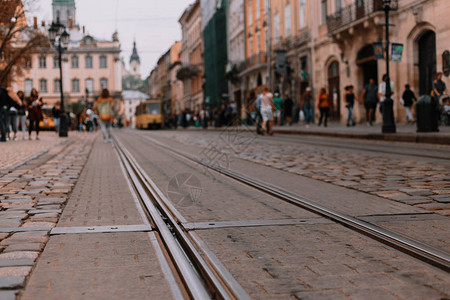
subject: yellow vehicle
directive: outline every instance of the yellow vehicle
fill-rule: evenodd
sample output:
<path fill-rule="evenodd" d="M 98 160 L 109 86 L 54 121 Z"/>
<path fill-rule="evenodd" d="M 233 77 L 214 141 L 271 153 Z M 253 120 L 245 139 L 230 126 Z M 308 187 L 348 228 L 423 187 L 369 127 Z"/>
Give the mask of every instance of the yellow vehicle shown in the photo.
<path fill-rule="evenodd" d="M 135 112 L 136 120 L 136 128 L 140 129 L 163 128 L 164 126 L 164 117 L 162 104 L 162 100 L 154 99 L 150 100 L 140 103 L 136 108 L 136 114 Z"/>
<path fill-rule="evenodd" d="M 54 130 L 55 128 L 55 126 L 52 113 L 52 106 L 44 104 L 42 107 L 43 119 L 43 120 L 39 122 L 40 129 L 45 130 Z"/>

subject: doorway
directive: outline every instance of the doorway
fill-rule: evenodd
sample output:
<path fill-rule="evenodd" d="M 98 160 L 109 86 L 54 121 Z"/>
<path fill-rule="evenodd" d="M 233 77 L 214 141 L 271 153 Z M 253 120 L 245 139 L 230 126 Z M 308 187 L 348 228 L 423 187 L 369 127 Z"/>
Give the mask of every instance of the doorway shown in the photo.
<path fill-rule="evenodd" d="M 331 111 L 330 115 L 333 120 L 340 120 L 340 83 L 339 68 L 339 64 L 336 60 L 329 65 L 328 70 L 328 79 L 329 93 L 331 105 Z"/>
<path fill-rule="evenodd" d="M 419 87 L 420 95 L 428 94 L 429 95 L 432 89 L 432 82 L 435 76 L 436 72 L 436 36 L 434 32 L 430 30 L 426 32 L 422 35 L 418 41 L 419 55 Z"/>
<path fill-rule="evenodd" d="M 374 54 L 374 50 L 372 45 L 366 45 L 358 52 L 357 57 L 356 64 L 360 67 L 362 72 L 363 86 L 367 85 L 371 78 L 375 80 L 375 84 L 378 84 L 378 66 L 377 61 Z"/>

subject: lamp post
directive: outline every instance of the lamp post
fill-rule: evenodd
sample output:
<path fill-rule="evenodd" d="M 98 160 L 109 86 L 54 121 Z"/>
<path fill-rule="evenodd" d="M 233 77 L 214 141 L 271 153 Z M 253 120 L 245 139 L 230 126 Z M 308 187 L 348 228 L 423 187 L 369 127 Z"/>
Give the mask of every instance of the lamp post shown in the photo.
<path fill-rule="evenodd" d="M 59 83 L 60 87 L 60 95 L 61 101 L 60 109 L 62 113 L 60 116 L 59 137 L 68 137 L 68 121 L 67 116 L 65 112 L 64 102 L 63 87 L 62 64 L 62 55 L 63 51 L 67 49 L 67 46 L 69 42 L 70 36 L 66 29 L 64 25 L 60 23 L 59 18 L 58 18 L 55 24 L 53 21 L 48 31 L 49 35 L 49 39 L 58 52 L 58 60 L 60 72 L 60 79 Z"/>
<path fill-rule="evenodd" d="M 389 13 L 392 8 L 391 5 L 392 0 L 383 0 L 383 4 L 385 13 L 385 21 L 386 43 L 386 75 L 386 79 L 385 98 L 383 106 L 383 118 L 382 133 L 396 133 L 396 127 L 394 118 L 393 107 L 393 101 L 391 97 L 392 95 L 391 87 L 390 83 L 389 52 L 389 48 L 390 44 L 389 37 Z"/>

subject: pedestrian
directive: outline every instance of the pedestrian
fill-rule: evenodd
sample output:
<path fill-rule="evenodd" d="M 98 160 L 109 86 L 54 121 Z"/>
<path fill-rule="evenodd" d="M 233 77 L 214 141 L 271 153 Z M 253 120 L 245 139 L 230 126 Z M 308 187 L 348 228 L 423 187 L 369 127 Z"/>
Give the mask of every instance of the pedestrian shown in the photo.
<path fill-rule="evenodd" d="M 261 129 L 263 120 L 261 113 L 261 102 L 262 94 L 263 93 L 259 92 L 257 97 L 254 103 L 255 116 L 256 130 L 257 134 L 263 134 Z"/>
<path fill-rule="evenodd" d="M 111 127 L 113 119 L 113 111 L 114 99 L 110 95 L 108 89 L 103 89 L 101 93 L 100 97 L 98 97 L 95 105 L 95 109 L 98 113 L 100 126 L 102 131 L 103 139 L 105 143 L 112 141 L 111 136 L 112 138 L 111 131 Z"/>
<path fill-rule="evenodd" d="M 19 91 L 18 90 L 17 95 L 20 100 L 20 105 L 18 109 L 18 118 L 17 122 L 19 123 L 20 122 L 22 133 L 22 139 L 25 140 L 26 138 L 27 125 L 26 122 L 26 106 L 25 95 L 23 91 Z"/>
<path fill-rule="evenodd" d="M 414 101 L 418 101 L 414 93 L 410 88 L 410 84 L 406 84 L 405 86 L 405 90 L 402 96 L 401 101 L 405 109 L 406 113 L 406 120 L 409 124 L 413 122 L 413 116 L 411 110 L 412 107 L 414 103 Z"/>
<path fill-rule="evenodd" d="M 279 92 L 275 92 L 274 94 L 273 101 L 275 107 L 274 118 L 275 116 L 275 121 L 278 126 L 280 126 L 281 122 L 281 112 L 283 104 L 283 100 L 280 96 L 280 94 Z"/>
<path fill-rule="evenodd" d="M 261 109 L 260 109 L 262 117 L 261 134 L 265 135 L 264 134 L 266 130 L 266 125 L 268 126 L 267 130 L 269 135 L 273 135 L 272 128 L 273 117 L 273 113 L 275 110 L 275 108 L 273 100 L 273 96 L 269 91 L 268 87 L 265 87 L 262 94 L 261 99 Z"/>
<path fill-rule="evenodd" d="M 381 84 L 380 82 L 378 93 L 379 93 L 380 105 L 380 112 L 383 116 L 384 112 L 384 102 L 386 98 L 386 93 L 387 91 L 386 86 L 387 76 L 385 73 L 382 78 L 383 82 Z M 390 81 L 390 86 L 391 98 L 394 94 L 394 89 L 395 85 L 393 81 L 391 79 Z"/>
<path fill-rule="evenodd" d="M 43 115 L 42 110 L 43 102 L 42 97 L 39 97 L 38 91 L 34 88 L 33 88 L 28 99 L 27 103 L 28 115 L 28 119 L 30 123 L 29 126 L 28 132 L 29 140 L 31 140 L 31 135 L 33 130 L 37 131 L 36 132 L 36 140 L 39 140 L 39 135 L 40 127 L 39 123 L 43 120 Z"/>
<path fill-rule="evenodd" d="M 436 79 L 433 81 L 432 88 L 432 94 L 431 92 L 432 97 L 436 100 L 436 103 L 439 103 L 441 96 L 448 93 L 446 85 L 442 80 L 443 73 L 442 72 L 438 72 L 436 75 Z"/>
<path fill-rule="evenodd" d="M 12 140 L 14 140 L 14 142 L 17 138 L 18 124 L 18 110 L 16 107 L 12 106 L 11 106 L 9 110 L 9 125 L 7 122 L 7 124 L 10 129 L 10 131 L 12 130 L 14 135 L 13 136 Z M 9 138 L 9 133 L 8 136 Z"/>
<path fill-rule="evenodd" d="M 327 122 L 330 110 L 331 105 L 329 96 L 326 92 L 326 88 L 322 88 L 318 97 L 318 106 L 320 113 L 320 117 L 318 125 L 319 127 L 322 123 L 322 119 L 324 122 L 324 127 L 327 127 Z"/>
<path fill-rule="evenodd" d="M 346 103 L 346 107 L 348 111 L 347 127 L 351 126 L 355 126 L 356 123 L 355 123 L 353 115 L 353 111 L 355 99 L 355 96 L 353 90 L 354 90 L 354 86 L 352 85 L 348 85 L 350 86 L 345 87 L 346 94 L 345 99 Z"/>
<path fill-rule="evenodd" d="M 292 125 L 292 118 L 293 102 L 292 98 L 288 95 L 290 94 L 288 93 L 285 94 L 285 99 L 283 103 L 284 116 L 287 124 L 290 126 Z"/>
<path fill-rule="evenodd" d="M 310 126 L 310 122 L 312 122 L 313 118 L 313 112 L 312 114 L 313 104 L 313 100 L 312 89 L 309 87 L 307 87 L 305 91 L 305 94 L 303 98 L 303 109 L 305 120 L 306 128 L 309 128 Z"/>
<path fill-rule="evenodd" d="M 16 93 L 9 87 L 8 88 L 0 87 L 0 142 L 6 142 L 6 128 L 5 119 L 6 115 L 8 112 L 10 107 L 14 107 L 19 110 L 21 101 L 20 100 Z"/>
<path fill-rule="evenodd" d="M 378 89 L 373 78 L 369 78 L 369 84 L 367 84 L 364 88 L 360 98 L 360 102 L 363 102 L 366 111 L 366 115 L 367 125 L 369 126 L 373 126 L 373 122 L 375 121 L 375 114 L 378 101 Z"/>
<path fill-rule="evenodd" d="M 85 120 L 86 126 L 86 131 L 89 132 L 94 132 L 94 127 L 93 118 L 94 114 L 93 110 L 89 107 L 87 107 L 85 112 L 85 116 L 86 122 Z"/>
<path fill-rule="evenodd" d="M 60 126 L 61 112 L 61 102 L 59 101 L 57 101 L 52 109 L 53 121 L 54 119 L 55 132 L 58 134 Z"/>

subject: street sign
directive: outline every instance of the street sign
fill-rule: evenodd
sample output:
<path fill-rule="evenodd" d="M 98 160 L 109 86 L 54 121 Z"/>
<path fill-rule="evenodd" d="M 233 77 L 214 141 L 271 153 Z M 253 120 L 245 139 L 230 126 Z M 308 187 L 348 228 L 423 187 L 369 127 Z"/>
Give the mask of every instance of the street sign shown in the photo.
<path fill-rule="evenodd" d="M 373 45 L 374 51 L 374 55 L 376 59 L 384 59 L 384 55 L 383 44 L 382 42 L 374 42 Z"/>
<path fill-rule="evenodd" d="M 401 62 L 402 58 L 403 50 L 404 47 L 403 44 L 396 43 L 392 43 L 391 54 L 391 61 L 396 62 Z"/>

